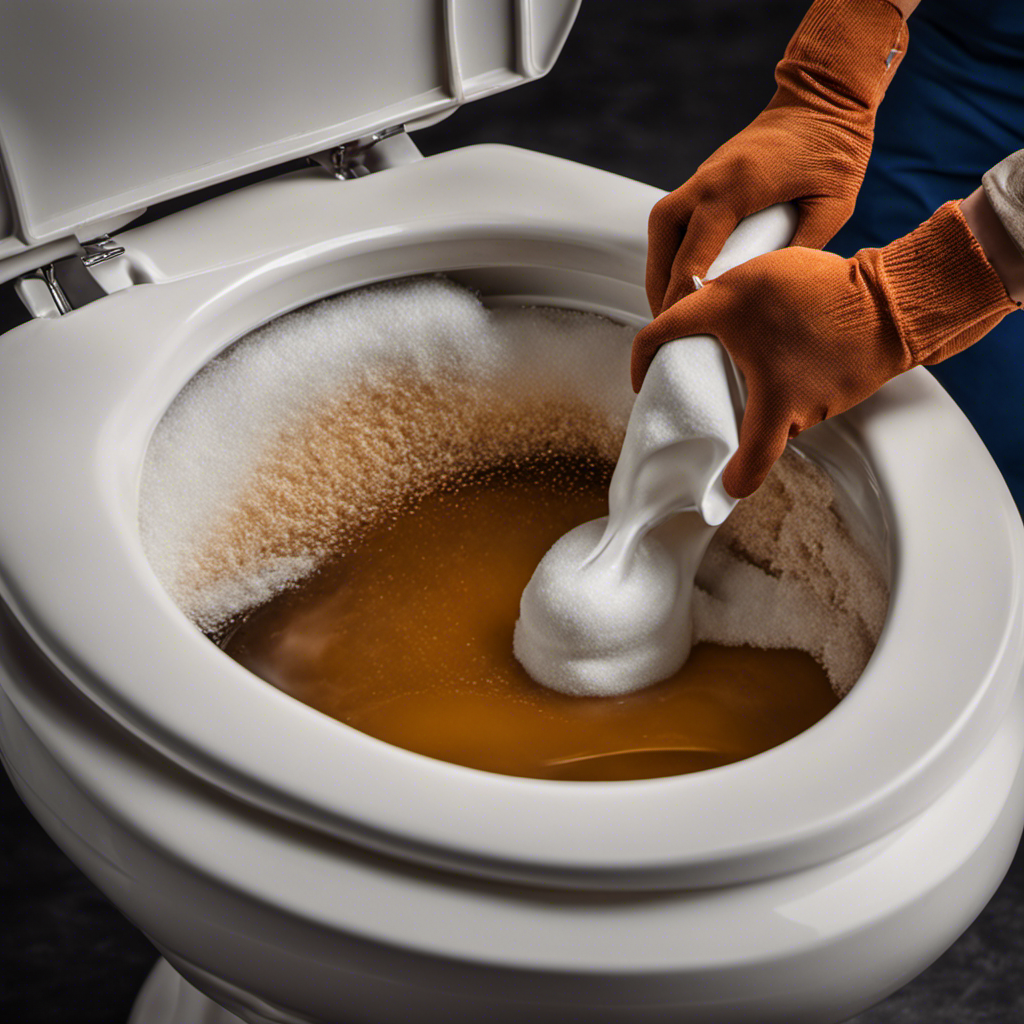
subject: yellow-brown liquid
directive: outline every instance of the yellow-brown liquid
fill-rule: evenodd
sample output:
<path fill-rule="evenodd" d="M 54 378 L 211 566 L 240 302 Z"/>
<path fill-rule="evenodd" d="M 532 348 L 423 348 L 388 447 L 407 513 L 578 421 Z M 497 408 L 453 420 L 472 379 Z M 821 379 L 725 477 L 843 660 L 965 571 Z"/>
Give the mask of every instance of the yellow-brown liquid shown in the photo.
<path fill-rule="evenodd" d="M 635 694 L 613 698 L 580 698 L 554 693 L 533 682 L 512 655 L 512 635 L 522 591 L 546 550 L 573 525 L 606 514 L 610 464 L 573 456 L 550 456 L 455 479 L 376 528 L 353 550 L 340 555 L 307 580 L 253 612 L 222 641 L 226 651 L 253 672 L 298 699 L 355 728 L 392 744 L 442 760 L 507 775 L 578 781 L 638 779 L 700 771 L 749 757 L 794 737 L 829 712 L 837 702 L 821 667 L 805 652 L 697 645 L 685 666 L 672 678 Z"/>

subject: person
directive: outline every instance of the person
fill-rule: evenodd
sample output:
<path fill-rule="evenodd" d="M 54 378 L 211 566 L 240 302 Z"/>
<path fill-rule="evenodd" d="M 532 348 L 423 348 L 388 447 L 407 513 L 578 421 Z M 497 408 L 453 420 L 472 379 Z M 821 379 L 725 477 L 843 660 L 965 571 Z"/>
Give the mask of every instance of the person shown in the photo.
<path fill-rule="evenodd" d="M 745 377 L 748 393 L 738 449 L 725 470 L 723 485 L 736 498 L 757 490 L 791 436 L 860 402 L 894 376 L 920 363 L 930 366 L 962 407 L 988 445 L 1020 508 L 1024 508 L 1024 318 L 1013 314 L 1024 304 L 1024 76 L 1024 17 L 1019 0 L 927 0 L 914 18 L 914 45 L 909 45 L 908 19 L 920 0 L 814 0 L 776 69 L 777 92 L 763 113 L 701 165 L 690 180 L 655 205 L 649 223 L 647 293 L 654 319 L 634 340 L 632 372 L 636 391 L 659 345 L 682 336 L 713 333 L 722 342 Z M 748 262 L 700 286 L 725 239 L 742 217 L 784 200 L 796 203 L 799 218 L 791 246 Z"/>

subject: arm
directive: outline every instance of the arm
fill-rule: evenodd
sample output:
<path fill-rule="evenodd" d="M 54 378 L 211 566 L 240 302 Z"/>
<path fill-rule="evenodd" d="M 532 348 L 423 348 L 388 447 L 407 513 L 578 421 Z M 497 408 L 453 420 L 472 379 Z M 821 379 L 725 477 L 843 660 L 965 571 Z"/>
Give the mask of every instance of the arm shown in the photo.
<path fill-rule="evenodd" d="M 1024 150 L 1018 150 L 989 170 L 982 178 L 982 188 L 963 201 L 964 214 L 997 271 L 1003 279 L 1012 297 L 1018 301 L 1024 301 L 1024 205 Z"/>
<path fill-rule="evenodd" d="M 821 248 L 851 215 L 871 151 L 876 110 L 907 48 L 908 31 L 903 12 L 917 6 L 914 0 L 814 0 L 776 68 L 777 91 L 768 106 L 750 125 L 712 154 L 686 183 L 656 204 L 650 215 L 646 287 L 652 312 L 656 315 L 693 290 L 693 277 L 702 279 L 739 219 L 779 202 L 795 202 L 799 218 L 793 245 Z"/>

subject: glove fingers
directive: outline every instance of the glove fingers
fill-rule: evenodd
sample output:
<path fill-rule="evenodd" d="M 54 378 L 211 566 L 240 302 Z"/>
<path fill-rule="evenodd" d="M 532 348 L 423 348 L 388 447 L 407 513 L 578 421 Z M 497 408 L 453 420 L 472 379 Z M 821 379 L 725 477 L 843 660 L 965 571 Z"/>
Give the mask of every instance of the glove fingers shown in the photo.
<path fill-rule="evenodd" d="M 639 331 L 634 339 L 631 360 L 631 379 L 634 392 L 639 392 L 650 364 L 660 346 L 667 342 L 694 335 L 714 334 L 718 301 L 713 294 L 714 289 L 708 288 L 696 292 L 680 300 Z"/>
<path fill-rule="evenodd" d="M 718 205 L 703 205 L 696 210 L 690 220 L 673 262 L 671 276 L 661 307 L 663 311 L 694 290 L 693 276 L 703 279 L 739 220 L 735 214 Z"/>
<path fill-rule="evenodd" d="M 689 199 L 687 186 L 683 187 L 659 202 L 652 208 L 648 224 L 648 248 L 645 285 L 652 316 L 657 316 L 662 310 L 664 297 L 671 278 L 674 259 L 688 226 L 695 204 Z"/>
<path fill-rule="evenodd" d="M 838 232 L 849 217 L 850 211 L 838 209 L 835 201 L 828 199 L 807 199 L 800 202 L 801 213 L 797 228 L 789 245 L 815 249 L 822 249 Z"/>
<path fill-rule="evenodd" d="M 763 389 L 752 385 L 741 425 L 739 448 L 727 465 L 723 475 L 723 483 L 727 492 L 734 498 L 746 498 L 760 487 L 768 473 L 785 449 L 790 433 L 790 418 L 781 416 L 778 401 L 767 400 Z"/>

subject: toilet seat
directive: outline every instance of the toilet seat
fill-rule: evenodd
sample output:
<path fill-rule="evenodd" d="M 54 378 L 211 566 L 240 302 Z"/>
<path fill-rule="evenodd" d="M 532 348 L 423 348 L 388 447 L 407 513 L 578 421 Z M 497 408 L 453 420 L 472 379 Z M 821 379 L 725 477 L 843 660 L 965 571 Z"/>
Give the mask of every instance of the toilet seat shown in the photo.
<path fill-rule="evenodd" d="M 11 396 L 0 409 L 0 451 L 0 479 L 23 481 L 0 509 L 0 595 L 38 645 L 74 686 L 126 728 L 194 774 L 278 815 L 373 848 L 466 872 L 581 888 L 708 886 L 778 874 L 851 851 L 912 817 L 938 797 L 987 744 L 1009 705 L 1024 663 L 1024 531 L 1006 487 L 973 430 L 926 370 L 910 371 L 853 411 L 805 435 L 821 462 L 868 459 L 889 513 L 894 587 L 886 627 L 861 681 L 833 713 L 793 740 L 752 759 L 696 775 L 629 783 L 557 783 L 489 775 L 396 749 L 319 714 L 246 672 L 195 630 L 161 588 L 143 555 L 135 521 L 137 481 L 149 433 L 182 385 L 226 345 L 275 315 L 322 296 L 381 279 L 430 271 L 466 271 L 483 288 L 506 298 L 590 308 L 639 325 L 646 310 L 642 288 L 647 213 L 661 192 L 593 169 L 505 147 L 482 145 L 340 182 L 313 170 L 262 183 L 117 236 L 142 280 L 58 319 L 35 319 L 0 338 L 0 377 Z"/>
<path fill-rule="evenodd" d="M 843 1020 L 868 1005 L 862 975 L 877 975 L 868 991 L 878 999 L 929 963 L 986 903 L 1017 845 L 1024 806 L 1024 775 L 1019 770 L 1024 734 L 1021 692 L 987 748 L 937 801 L 906 826 L 839 859 L 740 887 L 666 892 L 553 892 L 460 877 L 373 855 L 262 814 L 177 769 L 132 739 L 82 698 L 69 700 L 59 673 L 33 670 L 29 687 L 9 685 L 29 664 L 0 609 L 0 716 L 6 740 L 41 791 L 15 771 L 13 779 L 35 815 L 98 886 L 150 936 L 176 972 L 245 1019 L 268 1022 L 335 1020 L 340 1000 L 363 1011 L 351 1019 L 374 1024 L 492 1020 L 520 1024 L 524 997 L 544 1000 L 530 1017 L 552 1024 L 631 1021 L 641 1019 L 662 1022 L 773 1024 Z M 198 1024 L 195 1005 L 133 1018 L 131 1024 Z M 166 1000 L 176 978 L 164 964 L 156 970 L 171 974 L 156 992 Z M 395 988 L 409 993 L 396 1010 Z M 18 712 L 6 701 L 17 693 Z"/>

